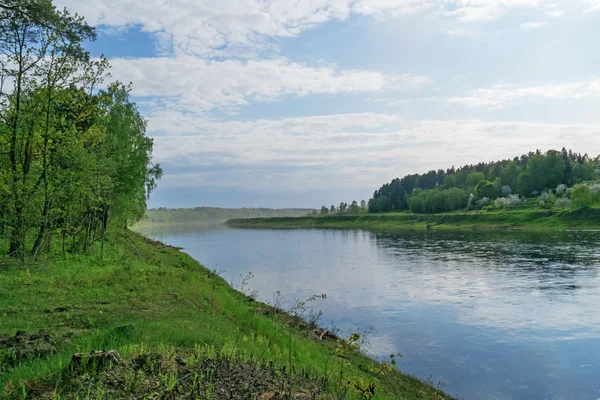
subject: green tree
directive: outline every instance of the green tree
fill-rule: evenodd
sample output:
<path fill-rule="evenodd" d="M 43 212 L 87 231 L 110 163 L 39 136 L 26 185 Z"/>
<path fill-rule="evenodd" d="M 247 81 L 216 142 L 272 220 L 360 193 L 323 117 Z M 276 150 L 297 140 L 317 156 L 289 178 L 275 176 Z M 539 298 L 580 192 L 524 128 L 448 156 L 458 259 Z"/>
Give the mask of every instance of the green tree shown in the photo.
<path fill-rule="evenodd" d="M 485 180 L 485 174 L 481 172 L 475 171 L 469 173 L 466 179 L 466 185 L 469 187 L 474 187 L 481 181 Z"/>
<path fill-rule="evenodd" d="M 533 177 L 529 171 L 526 171 L 519 174 L 517 178 L 517 191 L 521 196 L 526 197 L 531 196 L 535 189 Z"/>
<path fill-rule="evenodd" d="M 521 173 L 521 169 L 519 165 L 515 162 L 511 161 L 503 169 L 501 174 L 501 178 L 503 185 L 509 186 L 514 193 L 518 191 L 517 179 L 520 173 Z"/>
<path fill-rule="evenodd" d="M 475 190 L 475 194 L 478 199 L 482 199 L 482 198 L 486 197 L 492 200 L 498 197 L 498 190 L 495 185 L 491 182 L 487 180 L 482 180 L 476 185 Z"/>
<path fill-rule="evenodd" d="M 578 207 L 587 207 L 593 204 L 593 194 L 589 186 L 582 184 L 578 184 L 569 189 L 570 195 L 570 200 Z"/>

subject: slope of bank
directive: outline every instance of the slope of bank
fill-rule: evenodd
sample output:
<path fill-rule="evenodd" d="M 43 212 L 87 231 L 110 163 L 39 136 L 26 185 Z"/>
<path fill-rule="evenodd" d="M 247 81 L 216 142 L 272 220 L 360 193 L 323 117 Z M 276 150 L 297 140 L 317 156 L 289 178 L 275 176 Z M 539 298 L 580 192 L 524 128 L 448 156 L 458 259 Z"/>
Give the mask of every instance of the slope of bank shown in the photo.
<path fill-rule="evenodd" d="M 575 210 L 562 210 L 558 209 L 542 210 L 525 209 L 521 210 L 456 212 L 439 214 L 416 214 L 408 212 L 356 215 L 343 215 L 291 218 L 270 218 L 234 219 L 227 221 L 227 225 L 233 227 L 260 228 L 321 228 L 344 229 L 373 229 L 382 230 L 405 229 L 499 229 L 532 230 L 543 230 L 552 229 L 567 230 L 600 229 L 600 209 L 592 208 L 583 208 Z"/>
<path fill-rule="evenodd" d="M 442 399 L 447 397 L 427 384 L 395 371 L 390 363 L 383 366 L 355 350 L 355 342 L 342 340 L 327 332 L 251 299 L 242 293 L 231 288 L 222 278 L 203 267 L 184 252 L 130 232 L 124 232 L 113 239 L 102 260 L 92 256 L 67 256 L 66 260 L 52 260 L 31 266 L 19 265 L 6 258 L 0 261 L 0 398 L 132 398 L 277 399 L 281 398 L 366 399 Z"/>

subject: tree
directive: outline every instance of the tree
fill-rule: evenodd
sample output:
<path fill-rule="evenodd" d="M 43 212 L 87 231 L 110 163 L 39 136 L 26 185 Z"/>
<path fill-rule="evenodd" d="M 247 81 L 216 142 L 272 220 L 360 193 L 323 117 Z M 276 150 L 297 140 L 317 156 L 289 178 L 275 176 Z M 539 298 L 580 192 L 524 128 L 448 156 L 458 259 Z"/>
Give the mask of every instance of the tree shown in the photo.
<path fill-rule="evenodd" d="M 320 212 L 321 216 L 325 216 L 329 213 L 329 209 L 325 206 L 322 206 Z"/>
<path fill-rule="evenodd" d="M 481 181 L 485 180 L 485 176 L 482 172 L 474 171 L 468 174 L 466 181 L 466 185 L 469 187 L 474 187 Z"/>
<path fill-rule="evenodd" d="M 361 200 L 360 207 L 362 210 L 366 210 L 367 208 L 367 204 L 365 200 Z"/>
<path fill-rule="evenodd" d="M 389 211 L 390 207 L 390 201 L 388 197 L 386 196 L 380 196 L 375 202 L 375 212 L 385 212 Z"/>
<path fill-rule="evenodd" d="M 498 197 L 498 190 L 493 183 L 487 180 L 482 180 L 476 185 L 475 190 L 475 194 L 479 200 L 480 199 L 486 197 L 493 200 Z"/>
<path fill-rule="evenodd" d="M 578 184 L 568 190 L 570 191 L 570 200 L 578 207 L 586 207 L 590 206 L 593 202 L 593 198 L 591 188 L 584 184 Z"/>
<path fill-rule="evenodd" d="M 558 198 L 555 202 L 555 206 L 558 207 L 562 208 L 563 210 L 566 208 L 570 208 L 572 204 L 572 201 L 565 197 L 560 197 L 562 198 Z"/>
<path fill-rule="evenodd" d="M 332 214 L 336 212 L 336 209 L 334 205 L 331 205 L 330 209 L 330 213 L 332 213 Z"/>
<path fill-rule="evenodd" d="M 532 175 L 527 171 L 526 171 L 519 174 L 517 178 L 517 190 L 520 195 L 524 197 L 529 197 L 535 190 L 534 181 Z"/>
<path fill-rule="evenodd" d="M 518 191 L 517 178 L 521 172 L 521 169 L 518 164 L 514 161 L 510 161 L 504 168 L 500 176 L 504 185 L 509 186 L 512 190 L 513 193 Z"/>
<path fill-rule="evenodd" d="M 47 0 L 12 0 L 0 2 L 0 86 L 0 220 L 10 239 L 9 255 L 24 257 L 27 252 L 35 257 L 50 245 L 53 235 L 61 233 L 65 253 L 67 237 L 71 238 L 71 251 L 88 250 L 94 242 L 102 240 L 102 250 L 109 225 L 121 227 L 144 216 L 147 198 L 162 174 L 161 166 L 152 164 L 153 141 L 145 136 L 146 123 L 129 97 L 129 87 L 117 83 L 109 85 L 107 90 L 97 90 L 96 86 L 106 77 L 107 61 L 103 58 L 91 60 L 88 52 L 83 49 L 83 43 L 95 38 L 94 30 L 80 18 L 65 11 L 57 12 Z"/>

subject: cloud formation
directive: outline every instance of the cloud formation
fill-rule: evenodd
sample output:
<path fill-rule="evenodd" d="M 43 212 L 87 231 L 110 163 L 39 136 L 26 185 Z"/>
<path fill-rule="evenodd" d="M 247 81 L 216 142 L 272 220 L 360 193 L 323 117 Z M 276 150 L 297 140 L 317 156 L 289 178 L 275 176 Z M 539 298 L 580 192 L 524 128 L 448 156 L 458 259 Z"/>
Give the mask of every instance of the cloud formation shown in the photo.
<path fill-rule="evenodd" d="M 181 171 L 181 179 L 173 172 L 168 186 L 186 186 L 191 179 L 212 185 L 234 185 L 253 190 L 295 190 L 310 182 L 311 189 L 345 188 L 349 185 L 364 188 L 366 198 L 376 185 L 408 173 L 423 172 L 427 170 L 513 157 L 531 149 L 561 148 L 567 143 L 577 149 L 600 148 L 600 126 L 506 122 L 488 122 L 477 120 L 431 120 L 409 121 L 398 115 L 366 114 L 346 114 L 270 120 L 219 122 L 205 121 L 193 131 L 178 136 L 156 137 L 156 160 L 169 167 L 170 171 Z M 185 114 L 168 118 L 185 121 Z"/>
<path fill-rule="evenodd" d="M 408 75 L 390 76 L 377 72 L 354 70 L 337 70 L 332 67 L 310 67 L 284 58 L 243 61 L 232 60 L 218 61 L 208 61 L 188 56 L 175 59 L 165 58 L 113 59 L 111 62 L 113 75 L 120 80 L 135 82 L 133 94 L 141 97 L 160 96 L 165 98 L 151 105 L 153 109 L 175 108 L 181 111 L 198 112 L 216 108 L 229 109 L 247 105 L 251 102 L 267 102 L 276 100 L 286 96 L 305 96 L 313 94 L 334 94 L 338 93 L 377 92 L 387 90 L 413 90 L 431 82 L 429 77 Z"/>
<path fill-rule="evenodd" d="M 600 78 L 592 78 L 588 80 L 565 83 L 553 83 L 531 86 L 522 86 L 514 84 L 497 84 L 486 88 L 482 88 L 474 90 L 467 96 L 447 98 L 447 102 L 461 105 L 466 107 L 473 108 L 483 107 L 492 109 L 502 107 L 510 103 L 522 100 L 531 99 L 564 100 L 572 99 L 595 98 L 600 97 Z"/>
<path fill-rule="evenodd" d="M 271 39 L 297 36 L 302 32 L 332 20 L 344 20 L 353 15 L 360 15 L 381 17 L 408 14 L 426 14 L 468 22 L 489 21 L 500 17 L 511 11 L 538 7 L 546 0 L 310 0 L 207 0 L 199 2 L 192 0 L 133 0 L 125 2 L 121 0 L 99 0 L 92 2 L 82 2 L 78 0 L 59 0 L 57 4 L 85 15 L 91 24 L 115 26 L 140 26 L 144 31 L 154 33 L 164 46 L 165 42 L 176 56 L 183 54 L 209 57 L 229 55 L 238 57 L 246 53 L 252 54 L 268 45 Z"/>
<path fill-rule="evenodd" d="M 533 30 L 541 27 L 547 24 L 547 22 L 545 21 L 540 21 L 538 22 L 532 22 L 524 23 L 520 25 L 521 29 L 526 30 Z"/>

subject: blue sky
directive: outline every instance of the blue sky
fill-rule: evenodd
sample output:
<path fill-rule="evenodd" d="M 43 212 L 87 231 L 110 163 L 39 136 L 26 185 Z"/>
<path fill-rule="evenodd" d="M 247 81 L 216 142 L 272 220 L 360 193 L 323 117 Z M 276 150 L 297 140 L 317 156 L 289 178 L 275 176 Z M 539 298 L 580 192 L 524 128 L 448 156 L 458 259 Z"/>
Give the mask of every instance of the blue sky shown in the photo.
<path fill-rule="evenodd" d="M 531 150 L 567 147 L 596 156 L 600 151 L 600 53 L 596 48 L 600 32 L 600 0 L 151 0 L 97 0 L 92 3 L 70 0 L 60 0 L 55 3 L 81 15 L 98 28 L 98 40 L 88 46 L 93 55 L 105 54 L 111 62 L 113 79 L 134 83 L 132 95 L 148 121 L 148 134 L 155 138 L 155 161 L 162 163 L 166 174 L 150 201 L 150 206 L 313 207 L 369 198 L 373 191 L 388 180 L 410 173 L 512 157 Z"/>

